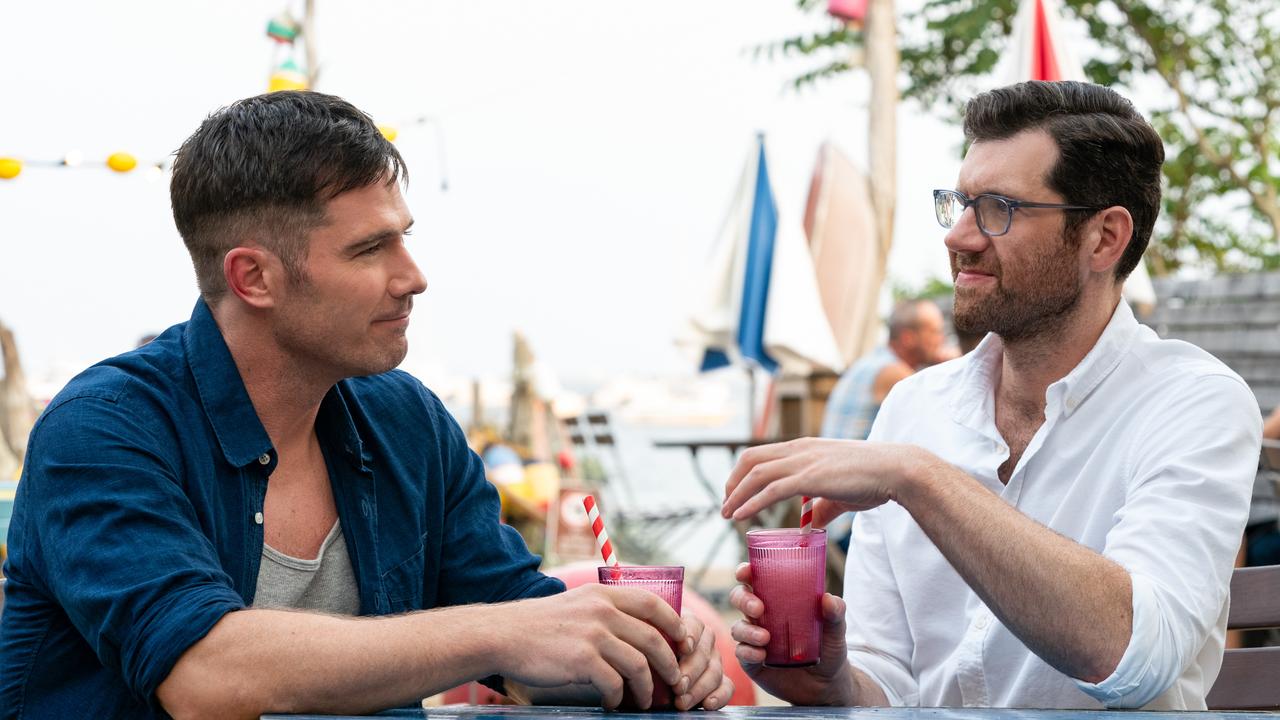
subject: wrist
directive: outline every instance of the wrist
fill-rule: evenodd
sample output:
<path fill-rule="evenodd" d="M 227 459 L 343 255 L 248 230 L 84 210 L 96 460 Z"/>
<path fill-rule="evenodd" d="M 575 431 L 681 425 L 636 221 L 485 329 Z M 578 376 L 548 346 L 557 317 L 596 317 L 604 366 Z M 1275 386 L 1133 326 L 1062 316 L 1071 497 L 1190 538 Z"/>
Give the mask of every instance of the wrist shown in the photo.
<path fill-rule="evenodd" d="M 946 466 L 938 457 L 923 449 L 909 444 L 900 455 L 901 464 L 893 494 L 893 500 L 909 511 L 933 491 Z"/>
<path fill-rule="evenodd" d="M 855 669 L 846 658 L 842 669 L 833 680 L 821 704 L 833 707 L 852 707 L 858 705 L 857 678 Z"/>
<path fill-rule="evenodd" d="M 520 626 L 510 615 L 518 603 L 505 603 L 496 605 L 486 605 L 480 604 L 455 608 L 466 627 L 456 634 L 451 642 L 456 643 L 459 650 L 458 660 L 463 667 L 473 668 L 472 674 L 477 678 L 499 675 L 507 679 L 513 668 L 504 665 L 504 661 L 511 659 L 514 646 L 513 629 Z"/>

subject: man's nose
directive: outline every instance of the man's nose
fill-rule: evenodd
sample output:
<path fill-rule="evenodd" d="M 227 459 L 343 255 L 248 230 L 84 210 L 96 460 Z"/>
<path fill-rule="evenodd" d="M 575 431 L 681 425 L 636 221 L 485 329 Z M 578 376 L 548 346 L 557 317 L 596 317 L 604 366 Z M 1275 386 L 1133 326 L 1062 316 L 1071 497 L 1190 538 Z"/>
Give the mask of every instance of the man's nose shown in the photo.
<path fill-rule="evenodd" d="M 427 281 L 424 275 L 406 248 L 400 247 L 401 259 L 396 274 L 392 281 L 390 291 L 393 297 L 403 297 L 407 295 L 415 295 L 423 293 L 427 287 Z"/>
<path fill-rule="evenodd" d="M 948 231 L 944 238 L 945 245 L 951 252 L 972 254 L 979 253 L 986 249 L 991 241 L 990 237 L 981 231 L 977 224 L 976 210 L 971 207 L 965 209 L 955 223 Z"/>

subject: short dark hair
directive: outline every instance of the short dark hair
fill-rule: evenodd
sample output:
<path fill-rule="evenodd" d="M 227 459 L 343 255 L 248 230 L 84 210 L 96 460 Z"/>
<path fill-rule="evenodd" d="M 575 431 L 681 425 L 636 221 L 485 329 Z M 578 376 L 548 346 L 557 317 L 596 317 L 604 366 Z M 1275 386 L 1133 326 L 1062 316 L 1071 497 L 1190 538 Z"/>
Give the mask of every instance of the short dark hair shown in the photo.
<path fill-rule="evenodd" d="M 991 90 L 974 97 L 965 107 L 964 131 L 967 142 L 1006 139 L 1026 130 L 1043 129 L 1054 139 L 1059 149 L 1059 160 L 1046 176 L 1046 184 L 1068 203 L 1100 208 L 1119 206 L 1126 208 L 1133 219 L 1133 235 L 1116 268 L 1116 278 L 1121 281 L 1137 267 L 1148 244 L 1161 203 L 1161 166 L 1165 158 L 1162 139 L 1130 102 L 1109 88 L 1084 82 L 1066 81 L 1053 82 L 1031 81 Z M 1069 238 L 1095 213 L 1091 211 L 1067 211 L 1065 232 Z"/>
<path fill-rule="evenodd" d="M 250 237 L 279 256 L 291 282 L 303 281 L 309 231 L 325 222 L 324 203 L 344 192 L 381 182 L 392 183 L 407 181 L 407 171 L 400 155 L 367 115 L 340 97 L 307 91 L 283 91 L 243 99 L 212 113 L 175 153 L 170 193 L 175 223 L 192 258 L 201 295 L 212 305 L 227 291 L 222 264 L 226 253 Z"/>

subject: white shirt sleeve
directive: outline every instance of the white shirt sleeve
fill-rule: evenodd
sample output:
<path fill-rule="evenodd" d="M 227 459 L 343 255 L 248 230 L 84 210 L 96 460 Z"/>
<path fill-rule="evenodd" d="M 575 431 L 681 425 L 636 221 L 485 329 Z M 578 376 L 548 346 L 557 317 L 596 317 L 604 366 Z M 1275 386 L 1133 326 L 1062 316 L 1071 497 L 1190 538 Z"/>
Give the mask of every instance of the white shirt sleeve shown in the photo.
<path fill-rule="evenodd" d="M 892 706 L 919 706 L 919 688 L 910 663 L 914 648 L 903 603 L 885 545 L 880 520 L 880 513 L 901 509 L 884 506 L 855 514 L 845 572 L 843 597 L 846 603 L 846 638 L 849 661 L 879 685 Z M 885 440 L 886 432 L 893 424 L 895 397 L 900 397 L 899 384 L 891 390 L 874 422 L 868 440 Z"/>
<path fill-rule="evenodd" d="M 914 706 L 919 704 L 919 689 L 910 667 L 913 646 L 903 605 L 886 552 L 878 516 L 884 507 L 858 513 L 855 517 L 846 567 L 843 596 L 846 603 L 846 639 L 850 664 L 865 673 L 881 687 L 892 706 Z"/>
<path fill-rule="evenodd" d="M 1152 701 L 1175 682 L 1213 632 L 1226 600 L 1230 576 L 1247 515 L 1260 444 L 1261 420 L 1253 394 L 1235 377 L 1213 376 L 1200 378 L 1191 386 L 1167 389 L 1167 399 L 1148 415 L 1148 425 L 1140 433 L 1118 479 L 1128 484 L 1127 498 L 1106 538 L 1103 555 L 1123 566 L 1131 576 L 1133 613 L 1132 630 L 1127 648 L 1112 675 L 1096 684 L 1075 680 L 1080 689 L 1109 707 L 1138 708 Z"/>

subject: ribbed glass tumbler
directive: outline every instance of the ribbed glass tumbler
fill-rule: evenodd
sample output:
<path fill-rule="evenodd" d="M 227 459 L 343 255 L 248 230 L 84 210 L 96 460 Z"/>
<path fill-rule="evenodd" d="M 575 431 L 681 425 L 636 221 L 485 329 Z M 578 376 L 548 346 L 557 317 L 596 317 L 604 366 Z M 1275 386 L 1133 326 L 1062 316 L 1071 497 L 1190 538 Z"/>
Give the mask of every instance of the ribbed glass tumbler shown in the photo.
<path fill-rule="evenodd" d="M 826 535 L 825 530 L 766 529 L 749 531 L 747 537 L 753 592 L 764 604 L 764 612 L 758 623 L 771 634 L 766 650 L 765 666 L 790 667 L 813 665 L 819 661 L 822 633 L 821 600 L 825 589 Z"/>

